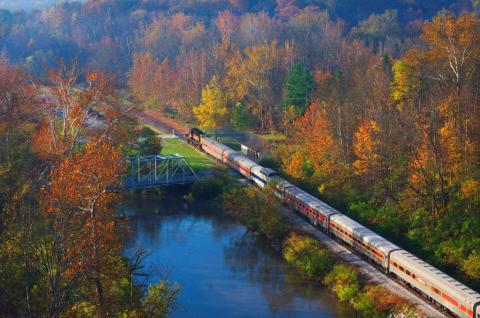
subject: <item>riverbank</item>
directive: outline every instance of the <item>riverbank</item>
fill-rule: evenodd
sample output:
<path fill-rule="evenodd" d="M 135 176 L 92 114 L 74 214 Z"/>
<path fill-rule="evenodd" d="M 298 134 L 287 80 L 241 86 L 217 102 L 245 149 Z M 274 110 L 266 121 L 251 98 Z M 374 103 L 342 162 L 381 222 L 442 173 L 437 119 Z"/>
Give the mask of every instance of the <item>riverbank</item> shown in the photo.
<path fill-rule="evenodd" d="M 215 199 L 226 206 L 226 212 L 236 217 L 252 231 L 267 238 L 275 248 L 282 247 L 285 254 L 285 246 L 294 234 L 300 243 L 313 237 L 317 245 L 311 245 L 299 254 L 301 259 L 295 258 L 288 261 L 301 273 L 312 279 L 323 282 L 329 286 L 339 299 L 358 311 L 361 316 L 382 317 L 443 317 L 438 311 L 390 279 L 384 274 L 356 255 L 312 226 L 302 218 L 280 205 L 274 194 L 262 193 L 255 187 L 243 187 L 229 184 Z M 324 255 L 327 250 L 329 257 L 333 260 L 332 265 L 312 276 L 307 272 L 317 265 L 310 261 L 316 256 L 311 249 L 320 249 Z M 355 276 L 351 282 L 344 284 L 337 284 L 335 279 L 325 280 L 330 274 L 336 276 L 335 272 L 346 273 Z M 349 296 L 344 296 L 343 290 L 353 290 Z M 311 258 L 303 256 L 312 252 Z M 323 258 L 317 258 L 320 262 Z"/>
<path fill-rule="evenodd" d="M 272 247 L 268 240 L 249 231 L 238 220 L 222 212 L 222 206 L 213 201 L 205 202 L 195 202 L 185 199 L 192 189 L 162 191 L 161 196 L 156 194 L 128 195 L 124 197 L 122 208 L 131 225 L 131 232 L 125 239 L 125 255 L 131 257 L 137 246 L 142 245 L 148 256 L 143 260 L 145 271 L 152 273 L 147 277 L 136 278 L 147 284 L 153 284 L 167 276 L 171 282 L 179 283 L 180 289 L 176 303 L 179 305 L 171 317 L 257 317 L 261 318 L 286 317 L 306 318 L 310 317 L 337 318 L 355 318 L 354 312 L 335 298 L 327 287 L 316 281 L 304 278 L 288 266 L 278 251 Z"/>

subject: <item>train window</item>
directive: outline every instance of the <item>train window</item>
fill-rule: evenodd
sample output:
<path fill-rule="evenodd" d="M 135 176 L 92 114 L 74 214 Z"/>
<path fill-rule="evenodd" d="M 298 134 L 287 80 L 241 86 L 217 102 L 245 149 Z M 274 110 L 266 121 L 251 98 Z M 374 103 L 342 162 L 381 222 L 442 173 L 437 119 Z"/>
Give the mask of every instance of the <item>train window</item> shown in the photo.
<path fill-rule="evenodd" d="M 440 290 L 435 287 L 432 286 L 432 290 L 437 294 L 440 295 L 441 294 Z"/>
<path fill-rule="evenodd" d="M 401 266 L 399 266 L 399 269 L 402 271 L 404 271 L 404 268 Z"/>
<path fill-rule="evenodd" d="M 410 271 L 406 270 L 406 274 L 410 276 L 411 272 L 410 274 Z"/>

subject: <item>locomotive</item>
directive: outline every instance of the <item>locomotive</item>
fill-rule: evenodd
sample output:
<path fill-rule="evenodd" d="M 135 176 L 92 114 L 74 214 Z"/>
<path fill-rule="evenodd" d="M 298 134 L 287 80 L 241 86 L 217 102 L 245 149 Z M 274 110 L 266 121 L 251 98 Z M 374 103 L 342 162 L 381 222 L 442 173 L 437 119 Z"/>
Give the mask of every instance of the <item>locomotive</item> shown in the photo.
<path fill-rule="evenodd" d="M 187 141 L 196 146 L 211 156 L 235 170 L 261 188 L 265 187 L 267 183 L 271 184 L 277 195 L 286 206 L 302 214 L 315 226 L 324 232 L 345 244 L 368 259 L 390 276 L 418 292 L 431 302 L 442 307 L 446 311 L 458 317 L 465 318 L 480 318 L 480 294 L 464 285 L 432 266 L 343 214 L 337 210 L 280 177 L 274 170 L 263 167 L 250 159 L 213 139 L 206 136 L 205 132 L 193 127 L 186 136 Z"/>

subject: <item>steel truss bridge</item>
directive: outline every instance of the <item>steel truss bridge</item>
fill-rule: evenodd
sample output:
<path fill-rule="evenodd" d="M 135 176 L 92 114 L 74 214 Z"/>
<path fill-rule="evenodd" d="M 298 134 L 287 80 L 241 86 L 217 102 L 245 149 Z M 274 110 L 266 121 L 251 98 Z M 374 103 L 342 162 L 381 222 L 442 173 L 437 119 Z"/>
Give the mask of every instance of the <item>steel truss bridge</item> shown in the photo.
<path fill-rule="evenodd" d="M 191 183 L 199 179 L 197 175 L 185 157 L 175 154 L 170 155 L 151 155 L 134 157 L 130 157 L 125 159 L 128 163 L 128 172 L 122 178 L 124 189 L 139 189 L 150 188 L 158 186 L 165 186 Z"/>

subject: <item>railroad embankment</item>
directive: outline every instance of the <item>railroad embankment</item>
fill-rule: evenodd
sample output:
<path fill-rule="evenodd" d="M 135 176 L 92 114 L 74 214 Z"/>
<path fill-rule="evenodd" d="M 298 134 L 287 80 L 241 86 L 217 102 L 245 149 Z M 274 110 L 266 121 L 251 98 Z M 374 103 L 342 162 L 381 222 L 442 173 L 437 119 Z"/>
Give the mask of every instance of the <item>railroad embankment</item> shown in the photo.
<path fill-rule="evenodd" d="M 263 193 L 254 187 L 241 188 L 223 175 L 215 179 L 204 181 L 193 187 L 191 196 L 193 199 L 208 198 L 218 200 L 226 206 L 227 213 L 237 218 L 253 232 L 266 237 L 280 251 L 285 254 L 285 247 L 292 233 L 301 238 L 298 242 L 304 242 L 304 238 L 313 238 L 320 246 L 310 245 L 295 257 L 285 255 L 286 260 L 300 273 L 311 279 L 323 282 L 329 286 L 339 299 L 355 309 L 361 316 L 376 317 L 444 317 L 437 310 L 389 278 L 379 270 L 331 238 L 321 232 L 301 217 L 282 207 L 275 196 Z M 322 250 L 321 254 L 328 254 L 333 261 L 330 267 L 323 267 L 328 262 L 318 255 L 318 249 Z"/>
<path fill-rule="evenodd" d="M 309 279 L 320 282 L 327 285 L 340 301 L 354 309 L 360 317 L 443 317 L 441 313 L 412 294 L 355 254 L 319 231 L 302 218 L 283 207 L 273 193 L 259 190 L 252 186 L 243 186 L 225 176 L 221 176 L 217 179 L 203 181 L 201 185 L 192 187 L 192 199 L 205 198 L 203 189 L 208 188 L 208 198 L 224 205 L 226 213 L 233 216 L 242 222 L 249 230 L 269 239 L 272 245 L 282 254 L 293 270 Z"/>

